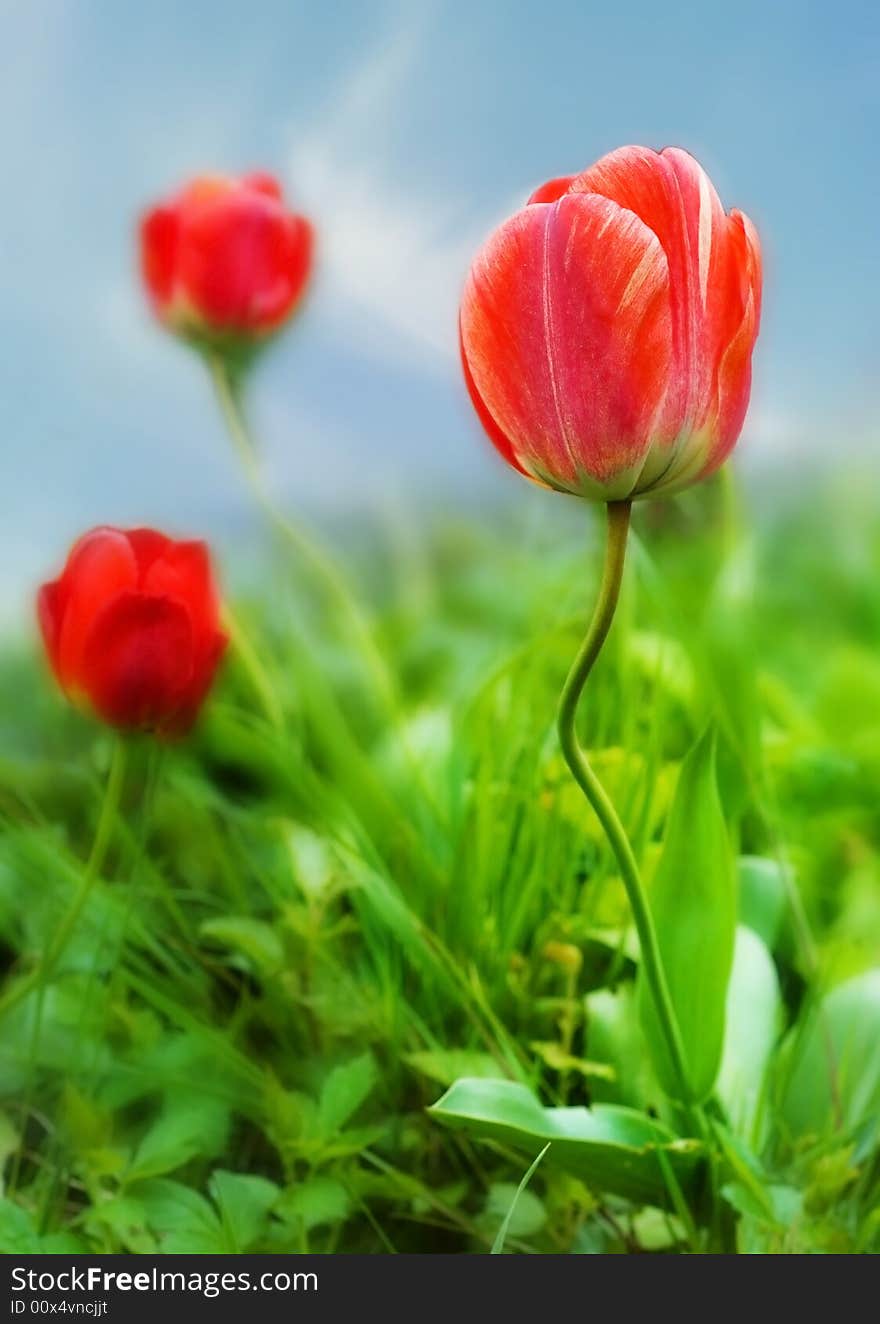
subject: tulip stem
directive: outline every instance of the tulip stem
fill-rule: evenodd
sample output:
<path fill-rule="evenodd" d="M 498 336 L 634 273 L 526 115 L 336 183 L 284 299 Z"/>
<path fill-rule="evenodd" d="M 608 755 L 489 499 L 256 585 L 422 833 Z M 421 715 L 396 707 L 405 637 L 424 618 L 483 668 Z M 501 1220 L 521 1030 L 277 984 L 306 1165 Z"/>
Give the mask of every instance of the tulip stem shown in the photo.
<path fill-rule="evenodd" d="M 685 1052 L 661 958 L 658 941 L 644 886 L 632 846 L 612 802 L 593 770 L 577 736 L 575 722 L 578 705 L 585 685 L 609 632 L 619 598 L 631 512 L 631 501 L 620 501 L 607 504 L 607 536 L 604 569 L 598 599 L 585 637 L 565 681 L 558 708 L 557 725 L 562 752 L 577 783 L 597 816 L 616 858 L 632 912 L 640 943 L 642 968 L 651 994 L 683 1100 L 689 1097 Z"/>
<path fill-rule="evenodd" d="M 386 666 L 372 636 L 368 623 L 352 597 L 338 568 L 322 549 L 314 543 L 302 529 L 283 514 L 268 491 L 255 442 L 243 407 L 240 384 L 222 356 L 210 355 L 208 362 L 217 398 L 230 436 L 254 496 L 269 521 L 310 569 L 315 580 L 319 582 L 357 642 L 374 684 L 388 709 L 394 712 L 395 704 L 392 684 Z"/>
<path fill-rule="evenodd" d="M 741 539 L 742 529 L 742 514 L 740 497 L 736 475 L 729 459 L 718 472 L 718 489 L 720 496 L 720 519 L 722 534 L 722 549 L 726 557 L 732 556 Z"/>
<path fill-rule="evenodd" d="M 127 746 L 124 738 L 118 737 L 114 748 L 92 847 L 76 894 L 36 969 L 28 976 L 11 987 L 0 1001 L 0 1015 L 5 1014 L 38 986 L 44 987 L 65 948 L 104 865 L 115 819 L 119 809 L 127 762 Z"/>

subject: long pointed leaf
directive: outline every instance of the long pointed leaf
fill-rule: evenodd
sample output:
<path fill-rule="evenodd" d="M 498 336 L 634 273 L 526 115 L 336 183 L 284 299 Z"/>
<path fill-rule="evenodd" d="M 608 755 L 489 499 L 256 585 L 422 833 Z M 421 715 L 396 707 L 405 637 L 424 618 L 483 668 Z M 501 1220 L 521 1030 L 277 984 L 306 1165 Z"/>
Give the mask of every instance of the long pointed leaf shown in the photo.
<path fill-rule="evenodd" d="M 597 1191 L 619 1195 L 638 1203 L 668 1206 L 672 1200 L 658 1155 L 664 1153 L 683 1192 L 693 1192 L 700 1177 L 702 1147 L 699 1142 L 676 1139 L 672 1132 L 643 1113 L 615 1105 L 544 1108 L 530 1090 L 517 1082 L 467 1078 L 457 1081 L 429 1111 L 439 1122 L 483 1139 L 494 1140 L 534 1158 L 551 1141 L 546 1163 L 580 1177 Z"/>
<path fill-rule="evenodd" d="M 702 1100 L 711 1092 L 720 1066 L 724 1035 L 726 993 L 732 964 L 736 918 L 736 889 L 730 849 L 716 783 L 714 739 L 708 731 L 695 745 L 683 763 L 669 819 L 663 849 L 649 895 L 664 969 L 682 1038 L 691 1100 Z M 640 1006 L 642 1023 L 660 1083 L 671 1098 L 681 1093 L 648 987 L 640 982 Z"/>

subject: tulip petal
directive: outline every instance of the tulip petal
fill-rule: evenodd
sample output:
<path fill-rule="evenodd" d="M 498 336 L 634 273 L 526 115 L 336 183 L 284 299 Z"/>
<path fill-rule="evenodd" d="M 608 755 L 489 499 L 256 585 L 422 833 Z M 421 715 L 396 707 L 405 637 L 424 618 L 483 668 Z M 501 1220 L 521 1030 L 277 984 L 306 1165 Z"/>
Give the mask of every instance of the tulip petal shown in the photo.
<path fill-rule="evenodd" d="M 721 465 L 734 447 L 743 425 L 749 401 L 751 384 L 751 355 L 760 326 L 762 267 L 759 241 L 754 226 L 745 214 L 735 211 L 730 214 L 731 245 L 745 304 L 741 319 L 722 353 L 715 370 L 713 386 L 714 412 L 711 422 L 712 445 L 700 476 L 707 476 Z"/>
<path fill-rule="evenodd" d="M 236 186 L 234 179 L 218 172 L 195 177 L 181 190 L 176 204 L 184 214 L 188 209 L 209 205 L 232 193 Z"/>
<path fill-rule="evenodd" d="M 195 540 L 175 542 L 166 539 L 166 544 L 148 568 L 141 582 L 142 590 L 149 595 L 164 596 L 182 602 L 188 609 L 196 635 L 202 630 L 209 632 L 216 629 L 219 617 L 219 604 L 213 579 L 208 548 L 204 542 Z"/>
<path fill-rule="evenodd" d="M 200 641 L 198 654 L 195 660 L 191 679 L 181 699 L 176 713 L 162 725 L 163 734 L 167 736 L 182 736 L 190 729 L 212 684 L 218 667 L 229 641 L 226 634 L 218 630 Z"/>
<path fill-rule="evenodd" d="M 461 326 L 463 350 L 476 393 L 523 468 L 549 485 L 593 496 L 598 485 L 609 500 L 629 495 L 652 444 L 673 438 L 663 413 L 672 349 L 667 263 L 658 239 L 637 216 L 604 197 L 580 193 L 564 195 L 557 203 L 530 205 L 497 229 L 475 261 L 463 296 Z"/>
<path fill-rule="evenodd" d="M 125 589 L 135 587 L 137 580 L 137 567 L 134 554 L 125 534 L 119 530 L 101 526 L 82 537 L 71 551 L 58 587 L 61 617 L 57 648 L 57 673 L 62 685 L 68 689 L 78 678 L 81 661 L 96 614 L 109 599 Z"/>
<path fill-rule="evenodd" d="M 731 453 L 741 432 L 748 406 L 751 387 L 751 358 L 760 323 L 762 273 L 760 246 L 754 226 L 741 212 L 733 212 L 727 217 L 725 265 L 718 270 L 716 292 L 724 308 L 714 324 L 714 338 L 703 344 L 705 388 L 706 395 L 697 426 L 682 438 L 673 462 L 653 491 L 669 494 L 713 473 Z"/>
<path fill-rule="evenodd" d="M 286 209 L 278 181 L 262 171 L 238 179 L 220 175 L 204 175 L 191 180 L 170 202 L 151 211 L 141 223 L 141 259 L 144 281 L 155 311 L 170 329 L 199 345 L 238 354 L 277 329 L 292 312 L 306 284 L 312 260 L 313 232 L 309 222 Z"/>
<path fill-rule="evenodd" d="M 741 263 L 744 270 L 744 277 L 749 291 L 754 318 L 754 333 L 756 337 L 760 329 L 762 294 L 763 267 L 760 243 L 756 228 L 748 216 L 734 208 L 729 215 L 733 239 L 739 250 Z"/>
<path fill-rule="evenodd" d="M 172 298 L 174 290 L 175 272 L 180 231 L 179 217 L 175 208 L 168 206 L 159 206 L 148 213 L 141 222 L 141 262 L 143 278 L 154 304 L 162 305 Z"/>
<path fill-rule="evenodd" d="M 641 147 L 624 147 L 603 158 L 574 181 L 571 190 L 598 193 L 635 212 L 659 238 L 669 263 L 675 369 L 672 376 L 670 403 L 682 439 L 704 446 L 713 440 L 710 425 L 717 414 L 717 382 L 720 363 L 743 320 L 749 296 L 748 285 L 743 283 L 742 228 L 733 216 L 728 217 L 706 172 L 692 156 L 677 147 L 657 152 Z M 683 456 L 673 466 L 690 460 Z"/>
<path fill-rule="evenodd" d="M 241 180 L 242 186 L 271 198 L 278 202 L 282 201 L 282 189 L 278 181 L 267 172 L 255 171 L 244 176 Z"/>
<path fill-rule="evenodd" d="M 281 224 L 273 230 L 273 249 L 269 263 L 275 278 L 270 276 L 254 290 L 250 308 L 250 317 L 255 324 L 265 329 L 270 329 L 286 318 L 303 291 L 313 258 L 314 234 L 311 224 L 302 216 L 283 214 Z"/>
<path fill-rule="evenodd" d="M 527 205 L 554 202 L 569 191 L 571 185 L 576 176 L 570 175 L 551 179 L 535 190 L 527 200 Z"/>
<path fill-rule="evenodd" d="M 212 683 L 216 669 L 228 643 L 228 638 L 219 628 L 220 609 L 207 545 L 202 541 L 169 542 L 162 556 L 153 563 L 144 581 L 144 590 L 152 595 L 164 596 L 184 604 L 188 610 L 193 630 L 193 664 L 191 680 L 181 701 L 180 710 L 166 730 L 167 734 L 183 734 L 191 725 L 202 702 Z"/>
<path fill-rule="evenodd" d="M 94 622 L 82 660 L 82 685 L 99 715 L 113 725 L 134 729 L 163 729 L 165 724 L 173 721 L 185 699 L 193 674 L 193 626 L 184 605 L 165 597 L 154 597 L 126 590 L 108 602 Z"/>
<path fill-rule="evenodd" d="M 174 545 L 171 539 L 157 531 L 147 528 L 138 528 L 127 531 L 125 535 L 134 554 L 137 564 L 139 579 L 141 584 L 155 561 L 165 553 L 167 549 Z"/>
<path fill-rule="evenodd" d="M 577 176 L 552 179 L 533 193 L 526 210 L 497 230 L 474 264 L 462 303 L 461 338 L 467 385 L 487 432 L 506 459 L 553 486 L 602 500 L 679 490 L 718 466 L 736 442 L 748 404 L 752 351 L 760 319 L 761 253 L 753 225 L 737 211 L 727 216 L 707 175 L 688 152 L 625 146 Z M 572 220 L 575 198 L 585 205 L 614 204 L 617 220 L 594 213 L 595 225 Z"/>
<path fill-rule="evenodd" d="M 184 294 L 205 320 L 217 327 L 248 329 L 254 327 L 269 330 L 289 312 L 304 283 L 311 259 L 311 228 L 303 218 L 289 216 L 278 203 L 261 192 L 238 190 L 220 198 L 216 204 L 196 209 L 186 220 L 179 262 L 179 276 Z"/>
<path fill-rule="evenodd" d="M 220 606 L 204 542 L 176 542 L 153 530 L 97 528 L 76 543 L 60 578 L 41 587 L 37 601 L 38 617 L 50 663 L 68 698 L 89 701 L 97 714 L 114 725 L 134 729 L 151 729 L 162 735 L 182 734 L 192 723 L 212 681 L 228 640 L 219 626 Z"/>
<path fill-rule="evenodd" d="M 478 391 L 469 367 L 464 347 L 460 325 L 459 339 L 461 361 L 465 383 L 476 412 L 488 436 L 507 463 L 532 480 L 537 481 L 519 462 L 510 440 L 497 424 Z"/>

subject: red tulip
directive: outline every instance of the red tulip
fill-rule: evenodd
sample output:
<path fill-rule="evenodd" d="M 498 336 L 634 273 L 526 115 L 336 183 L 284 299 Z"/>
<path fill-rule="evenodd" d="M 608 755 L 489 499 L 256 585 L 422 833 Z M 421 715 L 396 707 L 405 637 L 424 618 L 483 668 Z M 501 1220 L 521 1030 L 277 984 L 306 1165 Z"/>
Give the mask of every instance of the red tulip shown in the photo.
<path fill-rule="evenodd" d="M 61 576 L 39 589 L 38 616 L 49 661 L 60 686 L 72 700 L 85 704 L 113 727 L 153 731 L 164 736 L 183 735 L 192 724 L 209 689 L 227 640 L 219 625 L 219 603 L 205 543 L 194 541 L 175 541 L 150 529 L 123 531 L 103 526 L 86 534 L 73 547 Z"/>
<path fill-rule="evenodd" d="M 142 220 L 140 232 L 143 279 L 155 311 L 168 329 L 213 350 L 248 351 L 279 329 L 293 311 L 305 287 L 312 262 L 313 234 L 310 222 L 285 208 L 279 184 L 267 174 L 252 174 L 236 180 L 211 175 L 195 179 L 172 200 L 149 211 Z"/>
<path fill-rule="evenodd" d="M 606 156 L 584 173 L 551 181 L 533 194 L 528 205 L 498 228 L 474 260 L 463 296 L 460 325 L 463 366 L 471 397 L 487 433 L 506 460 L 530 478 L 554 488 L 604 501 L 673 492 L 707 476 L 723 462 L 739 437 L 749 399 L 752 350 L 758 333 L 761 293 L 761 252 L 753 224 L 738 210 L 726 215 L 710 180 L 696 161 L 683 150 L 624 147 Z"/>

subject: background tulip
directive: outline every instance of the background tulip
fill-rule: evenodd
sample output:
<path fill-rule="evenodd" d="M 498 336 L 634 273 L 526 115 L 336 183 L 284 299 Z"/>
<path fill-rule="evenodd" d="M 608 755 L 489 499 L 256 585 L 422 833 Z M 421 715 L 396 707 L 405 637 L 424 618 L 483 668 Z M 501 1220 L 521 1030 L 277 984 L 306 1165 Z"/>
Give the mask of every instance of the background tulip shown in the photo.
<path fill-rule="evenodd" d="M 254 496 L 275 532 L 287 543 L 298 565 L 306 567 L 369 669 L 385 708 L 394 705 L 389 671 L 345 579 L 323 547 L 279 507 L 262 473 L 262 454 L 249 420 L 245 397 L 249 368 L 256 352 L 293 312 L 308 280 L 312 260 L 313 232 L 309 221 L 286 210 L 278 182 L 266 173 L 251 173 L 238 181 L 216 176 L 201 176 L 186 186 L 176 198 L 149 211 L 140 222 L 141 273 L 152 304 L 164 325 L 197 347 L 210 374 L 225 425 Z"/>
<path fill-rule="evenodd" d="M 740 212 L 725 213 L 712 184 L 698 163 L 683 150 L 624 147 L 606 156 L 584 173 L 551 181 L 533 194 L 528 205 L 498 228 L 473 262 L 462 300 L 460 326 L 463 365 L 472 400 L 488 434 L 507 461 L 528 476 L 551 487 L 597 500 L 621 500 L 676 491 L 713 472 L 729 454 L 740 432 L 749 399 L 752 349 L 758 333 L 761 291 L 761 253 L 753 224 Z"/>
<path fill-rule="evenodd" d="M 196 541 L 174 541 L 150 529 L 127 531 L 102 526 L 88 533 L 74 545 L 60 578 L 43 586 L 38 594 L 38 616 L 47 653 L 56 678 L 70 699 L 88 704 L 106 722 L 125 729 L 151 730 L 167 736 L 184 734 L 191 726 L 206 695 L 227 642 L 219 624 L 219 605 L 206 546 Z"/>
<path fill-rule="evenodd" d="M 313 238 L 310 222 L 286 209 L 278 183 L 266 174 L 251 174 L 237 180 L 216 176 L 197 177 L 173 199 L 152 209 L 142 220 L 140 233 L 142 274 L 154 310 L 169 329 L 210 349 L 247 354 L 281 326 L 292 313 L 304 289 L 311 265 Z"/>

